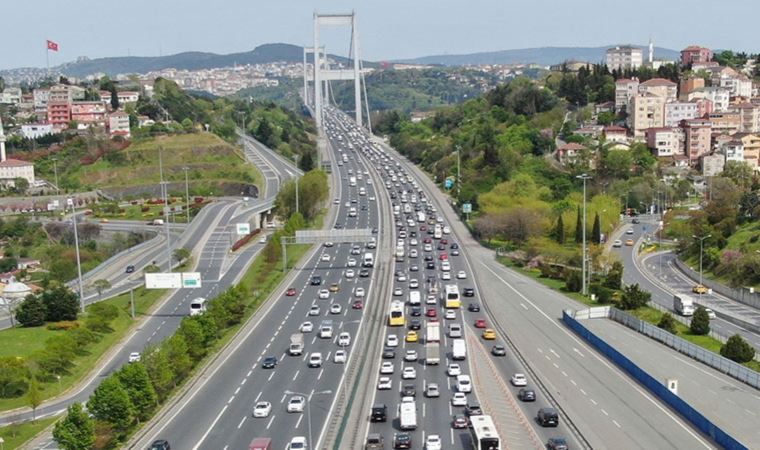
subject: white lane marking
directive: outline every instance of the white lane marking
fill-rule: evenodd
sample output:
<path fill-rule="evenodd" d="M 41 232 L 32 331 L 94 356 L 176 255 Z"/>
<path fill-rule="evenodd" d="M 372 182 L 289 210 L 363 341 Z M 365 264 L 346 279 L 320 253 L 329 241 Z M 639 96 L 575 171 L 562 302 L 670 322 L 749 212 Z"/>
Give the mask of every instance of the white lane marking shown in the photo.
<path fill-rule="evenodd" d="M 243 416 L 242 420 L 240 422 L 237 427 L 239 429 L 241 428 L 247 417 L 248 416 Z"/>
<path fill-rule="evenodd" d="M 216 417 L 214 421 L 213 421 L 211 425 L 199 440 L 193 448 L 193 450 L 197 450 L 208 435 L 214 428 L 217 423 L 220 419 L 229 406 L 225 405 Z"/>
<path fill-rule="evenodd" d="M 295 426 L 295 428 L 299 428 L 300 425 L 303 418 L 303 414 L 300 414 L 297 422 Z"/>
<path fill-rule="evenodd" d="M 520 303 L 520 305 L 523 309 L 528 310 L 528 308 L 524 303 Z"/>
<path fill-rule="evenodd" d="M 267 430 L 269 430 L 275 418 L 274 414 L 268 423 L 266 427 Z"/>
<path fill-rule="evenodd" d="M 616 420 L 612 420 L 613 423 L 619 428 L 621 428 L 621 426 Z"/>
<path fill-rule="evenodd" d="M 609 415 L 602 407 L 601 412 L 603 413 L 607 416 L 609 416 Z"/>

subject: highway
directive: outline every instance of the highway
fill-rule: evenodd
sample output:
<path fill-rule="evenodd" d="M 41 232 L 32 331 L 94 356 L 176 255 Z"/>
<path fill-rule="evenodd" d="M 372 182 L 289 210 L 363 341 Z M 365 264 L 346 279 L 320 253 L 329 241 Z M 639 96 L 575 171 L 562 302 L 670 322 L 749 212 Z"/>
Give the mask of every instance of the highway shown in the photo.
<path fill-rule="evenodd" d="M 760 311 L 714 293 L 698 295 L 692 293 L 692 287 L 696 284 L 677 269 L 673 261 L 675 255 L 671 253 L 657 254 L 644 256 L 641 261 L 635 260 L 635 253 L 647 237 L 652 234 L 656 226 L 653 216 L 640 216 L 640 224 L 632 224 L 625 230 L 632 230 L 633 234 L 625 234 L 625 239 L 633 239 L 636 245 L 613 248 L 612 253 L 618 256 L 624 265 L 624 274 L 623 278 L 625 283 L 638 283 L 643 289 L 652 293 L 652 301 L 672 311 L 673 307 L 673 295 L 677 293 L 690 295 L 699 303 L 716 311 L 717 318 L 711 320 L 711 328 L 718 334 L 727 338 L 735 334 L 740 334 L 760 352 L 760 334 L 754 332 L 723 318 L 725 313 L 760 327 Z"/>
<path fill-rule="evenodd" d="M 293 436 L 309 437 L 309 404 L 311 409 L 312 440 L 316 442 L 320 439 L 337 391 L 343 388 L 342 381 L 346 367 L 359 357 L 353 351 L 355 340 L 364 325 L 363 312 L 375 299 L 376 281 L 371 276 L 363 277 L 359 274 L 364 252 L 372 251 L 359 246 L 358 254 L 351 254 L 353 244 L 336 244 L 332 246 L 315 246 L 304 265 L 296 268 L 289 286 L 295 289 L 296 295 L 287 296 L 285 292 L 276 292 L 274 301 L 267 302 L 236 346 L 212 371 L 213 383 L 194 391 L 166 415 L 166 419 L 149 431 L 135 447 L 142 448 L 156 438 L 169 439 L 173 448 L 200 449 L 245 449 L 254 437 L 272 437 L 274 448 L 284 448 Z M 374 186 L 369 184 L 364 165 L 354 153 L 348 153 L 346 164 L 337 167 L 336 204 L 330 205 L 337 213 L 332 223 L 346 229 L 378 227 L 379 213 Z M 302 356 L 289 356 L 286 352 L 292 335 L 298 333 L 305 321 L 313 323 L 313 331 L 305 332 L 305 348 Z M 303 413 L 287 413 L 286 406 L 292 396 L 285 391 L 302 393 L 309 399 Z M 266 418 L 252 418 L 252 408 L 258 400 L 272 403 L 272 410 Z M 318 338 L 319 325 L 332 320 L 333 334 L 331 338 Z M 306 361 L 313 352 L 320 352 L 324 361 L 320 367 L 309 368 Z M 351 344 L 341 348 L 336 344 L 340 332 L 348 332 L 351 338 Z M 278 363 L 274 369 L 266 369 L 261 366 L 262 358 L 276 356 Z M 349 360 L 345 363 L 335 363 L 335 353 L 342 348 L 347 351 Z M 330 288 L 335 283 L 339 292 L 328 292 L 328 299 L 319 299 L 318 290 Z M 361 173 L 363 179 L 355 186 L 348 186 L 349 170 L 356 176 Z M 363 300 L 363 309 L 353 309 L 355 300 Z M 321 276 L 321 285 L 312 285 L 313 276 Z M 348 217 L 349 208 L 356 208 L 356 217 Z M 366 195 L 358 195 L 359 186 L 366 188 Z M 359 288 L 365 290 L 364 297 L 356 297 Z M 340 305 L 340 311 L 330 311 L 331 305 Z M 319 310 L 309 315 L 312 306 L 317 306 Z M 350 278 L 345 272 L 350 269 L 355 272 Z M 348 267 L 350 258 L 356 266 Z M 368 267 L 369 275 L 376 269 Z"/>

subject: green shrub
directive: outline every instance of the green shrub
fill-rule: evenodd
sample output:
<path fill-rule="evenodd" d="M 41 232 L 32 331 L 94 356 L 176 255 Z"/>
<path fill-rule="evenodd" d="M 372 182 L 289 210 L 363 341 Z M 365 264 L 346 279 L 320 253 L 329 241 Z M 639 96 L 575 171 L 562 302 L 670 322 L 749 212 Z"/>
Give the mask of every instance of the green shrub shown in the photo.
<path fill-rule="evenodd" d="M 48 330 L 55 331 L 65 331 L 75 329 L 79 327 L 80 325 L 78 321 L 61 321 L 57 322 L 48 323 L 46 327 Z"/>

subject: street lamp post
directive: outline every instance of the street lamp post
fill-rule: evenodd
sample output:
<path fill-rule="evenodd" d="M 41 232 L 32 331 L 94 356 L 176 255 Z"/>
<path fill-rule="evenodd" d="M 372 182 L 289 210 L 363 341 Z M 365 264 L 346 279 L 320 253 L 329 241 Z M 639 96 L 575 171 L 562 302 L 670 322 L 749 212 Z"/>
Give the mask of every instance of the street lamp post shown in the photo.
<path fill-rule="evenodd" d="M 55 181 L 56 189 L 56 194 L 60 194 L 59 182 L 58 178 L 57 165 L 57 159 L 58 158 L 54 157 L 52 159 L 54 166 Z"/>
<path fill-rule="evenodd" d="M 699 285 L 702 286 L 703 278 L 703 244 L 704 240 L 710 238 L 712 234 L 707 234 L 707 235 L 700 237 L 693 235 L 692 237 L 700 241 L 700 270 Z"/>
<path fill-rule="evenodd" d="M 186 221 L 188 225 L 190 222 L 190 214 L 189 207 L 190 209 L 189 191 L 188 172 L 189 168 L 187 167 L 183 167 L 183 171 L 185 172 L 186 196 Z"/>
<path fill-rule="evenodd" d="M 295 199 L 296 207 L 295 209 L 297 213 L 300 212 L 299 207 L 299 180 L 297 175 L 295 178 Z M 294 157 L 296 168 L 298 168 L 298 162 L 299 156 L 297 153 Z"/>
<path fill-rule="evenodd" d="M 312 435 L 311 408 L 311 397 L 315 395 L 328 395 L 334 392 L 331 390 L 326 390 L 314 392 L 313 391 L 311 395 L 307 395 L 303 393 L 287 390 L 283 393 L 286 395 L 299 395 L 305 398 L 307 403 L 307 416 L 308 432 L 309 440 L 307 448 L 310 446 L 316 450 L 317 446 L 313 444 Z"/>
<path fill-rule="evenodd" d="M 69 198 L 68 201 L 71 205 L 72 209 L 72 220 L 74 232 L 75 244 L 75 250 L 77 266 L 78 278 L 78 284 L 80 300 L 80 308 L 83 313 L 85 309 L 85 301 L 83 291 L 83 284 L 81 264 L 78 235 L 77 224 L 77 218 L 75 206 L 75 201 L 73 198 Z"/>
<path fill-rule="evenodd" d="M 593 178 L 585 173 L 576 176 L 576 178 L 583 180 L 583 206 L 582 229 L 582 294 L 587 296 L 587 284 L 586 280 L 587 266 L 586 231 L 586 181 Z"/>

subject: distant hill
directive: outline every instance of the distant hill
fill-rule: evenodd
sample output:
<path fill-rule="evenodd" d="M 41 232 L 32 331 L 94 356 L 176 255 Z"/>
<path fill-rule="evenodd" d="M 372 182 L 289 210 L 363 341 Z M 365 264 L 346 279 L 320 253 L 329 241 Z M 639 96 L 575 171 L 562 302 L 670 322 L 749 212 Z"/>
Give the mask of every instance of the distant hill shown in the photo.
<path fill-rule="evenodd" d="M 423 64 L 433 64 L 449 66 L 454 66 L 488 64 L 500 64 L 533 63 L 546 66 L 563 62 L 570 59 L 596 63 L 604 60 L 606 50 L 614 45 L 599 47 L 547 47 L 519 49 L 456 55 L 435 55 L 395 61 L 400 63 Z M 654 54 L 656 59 L 677 60 L 680 56 L 680 52 L 670 49 L 655 47 Z M 644 50 L 645 59 L 647 54 L 646 46 L 641 46 Z"/>

